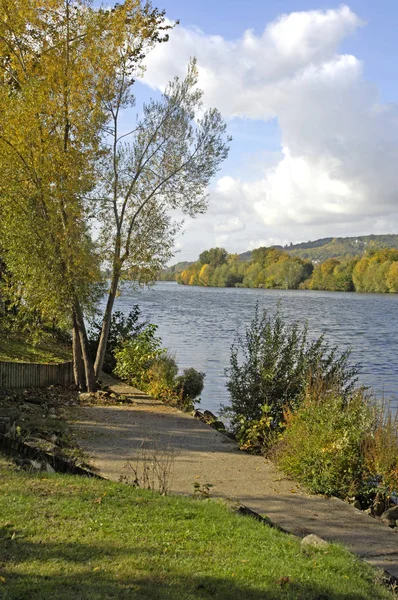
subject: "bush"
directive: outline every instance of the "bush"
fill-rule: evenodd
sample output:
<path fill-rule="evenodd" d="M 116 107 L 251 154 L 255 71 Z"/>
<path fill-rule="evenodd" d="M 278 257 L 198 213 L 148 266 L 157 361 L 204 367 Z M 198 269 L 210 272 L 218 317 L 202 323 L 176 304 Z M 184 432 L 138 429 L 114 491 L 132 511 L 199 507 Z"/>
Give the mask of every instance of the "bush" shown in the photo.
<path fill-rule="evenodd" d="M 292 324 L 284 323 L 279 311 L 275 316 L 269 316 L 265 311 L 260 316 L 257 304 L 254 318 L 242 337 L 231 347 L 230 367 L 225 371 L 229 379 L 227 384 L 232 404 L 223 411 L 229 418 L 235 432 L 242 431 L 242 424 L 260 420 L 266 407 L 272 430 L 278 429 L 283 423 L 284 410 L 298 407 L 302 399 L 307 380 L 311 373 L 317 373 L 325 383 L 332 384 L 338 389 L 343 401 L 354 387 L 359 369 L 348 365 L 349 351 L 339 354 L 336 347 L 330 347 L 323 336 L 314 341 L 308 341 L 308 326 L 301 326 L 296 322 Z"/>
<path fill-rule="evenodd" d="M 125 382 L 143 389 L 150 383 L 150 370 L 156 361 L 166 353 L 166 350 L 161 347 L 161 339 L 155 335 L 157 329 L 157 325 L 149 324 L 140 332 L 134 337 L 122 342 L 121 346 L 115 352 L 116 366 L 114 372 L 118 376 Z"/>
<path fill-rule="evenodd" d="M 364 461 L 365 467 L 368 473 L 369 480 L 373 483 L 376 496 L 387 503 L 393 492 L 396 496 L 398 492 L 398 413 L 393 414 L 387 404 L 383 404 L 375 413 L 375 418 L 373 426 L 365 442 L 364 449 Z"/>
<path fill-rule="evenodd" d="M 145 389 L 149 394 L 165 402 L 173 404 L 177 404 L 178 400 L 177 396 L 174 391 L 174 382 L 178 372 L 178 368 L 174 356 L 166 349 L 164 353 L 156 358 L 148 369 L 147 376 L 148 382 Z"/>
<path fill-rule="evenodd" d="M 174 390 L 179 398 L 181 404 L 189 408 L 193 407 L 195 400 L 202 392 L 204 385 L 204 380 L 205 374 L 194 369 L 194 368 L 184 369 L 183 374 L 175 379 Z M 196 400 L 196 404 L 200 402 Z"/>
<path fill-rule="evenodd" d="M 120 347 L 122 343 L 135 338 L 148 324 L 144 322 L 140 322 L 140 308 L 136 304 L 131 311 L 126 315 L 120 311 L 115 311 L 112 315 L 107 346 L 103 367 L 103 371 L 110 374 L 114 371 L 116 364 L 115 352 Z M 102 321 L 97 321 L 93 320 L 90 325 L 89 336 L 89 353 L 94 361 L 96 355 L 102 327 Z"/>
<path fill-rule="evenodd" d="M 365 468 L 364 445 L 374 422 L 375 410 L 370 397 L 363 388 L 351 392 L 349 396 L 344 396 L 336 385 L 329 387 L 321 380 L 308 384 L 301 406 L 295 412 L 288 408 L 285 412 L 285 431 L 275 451 L 276 461 L 285 473 L 295 478 L 306 486 L 313 492 L 342 497 L 368 495 L 370 480 Z"/>
<path fill-rule="evenodd" d="M 125 341 L 115 352 L 116 365 L 114 373 L 124 381 L 139 388 L 156 398 L 185 410 L 192 409 L 196 398 L 201 392 L 203 388 L 204 373 L 199 372 L 192 368 L 184 370 L 183 375 L 177 377 L 178 369 L 174 356 L 166 349 L 161 347 L 161 339 L 155 335 L 158 326 L 150 324 L 133 338 Z"/>

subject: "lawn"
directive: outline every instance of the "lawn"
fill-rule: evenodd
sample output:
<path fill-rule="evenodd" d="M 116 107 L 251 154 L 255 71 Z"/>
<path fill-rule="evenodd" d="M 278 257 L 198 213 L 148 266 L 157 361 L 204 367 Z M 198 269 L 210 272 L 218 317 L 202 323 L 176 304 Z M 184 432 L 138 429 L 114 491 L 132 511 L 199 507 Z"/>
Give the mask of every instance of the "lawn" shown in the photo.
<path fill-rule="evenodd" d="M 16 470 L 6 459 L 0 457 L 0 599 L 118 599 L 229 600 L 300 599 L 373 600 L 393 598 L 392 594 L 376 582 L 375 572 L 338 546 L 330 546 L 325 550 L 311 548 L 304 551 L 297 539 L 263 525 L 247 517 L 238 515 L 225 505 L 214 500 L 182 497 L 164 497 L 151 492 L 112 482 L 61 475 L 31 474 Z"/>
<path fill-rule="evenodd" d="M 69 347 L 59 342 L 49 335 L 44 339 L 36 344 L 21 334 L 0 331 L 0 361 L 9 362 L 46 363 L 58 363 L 71 360 L 72 355 Z"/>

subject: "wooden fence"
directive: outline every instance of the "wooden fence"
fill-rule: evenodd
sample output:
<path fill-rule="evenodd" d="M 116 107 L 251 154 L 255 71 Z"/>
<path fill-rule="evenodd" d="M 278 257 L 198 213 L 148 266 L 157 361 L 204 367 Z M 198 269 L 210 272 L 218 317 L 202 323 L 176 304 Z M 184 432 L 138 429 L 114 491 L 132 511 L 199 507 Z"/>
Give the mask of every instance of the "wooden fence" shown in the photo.
<path fill-rule="evenodd" d="M 46 387 L 50 385 L 68 385 L 74 383 L 73 367 L 73 363 L 69 362 L 58 364 L 44 364 L 22 363 L 0 362 L 0 388 L 11 389 L 17 388 L 42 387 Z"/>

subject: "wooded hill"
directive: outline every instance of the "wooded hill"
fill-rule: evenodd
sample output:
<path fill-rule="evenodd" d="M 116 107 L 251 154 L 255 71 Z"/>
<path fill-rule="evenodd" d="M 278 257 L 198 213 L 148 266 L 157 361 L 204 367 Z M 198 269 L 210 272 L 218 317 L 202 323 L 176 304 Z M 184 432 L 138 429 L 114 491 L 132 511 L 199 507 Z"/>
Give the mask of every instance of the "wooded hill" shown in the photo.
<path fill-rule="evenodd" d="M 375 250 L 386 248 L 394 248 L 398 249 L 398 235 L 394 234 L 387 234 L 383 235 L 372 235 L 353 237 L 341 237 L 335 238 L 329 237 L 316 240 L 283 246 L 276 245 L 272 248 L 283 250 L 292 256 L 303 259 L 307 259 L 314 263 L 322 262 L 330 258 L 340 259 L 358 256 L 362 256 Z M 185 269 L 195 263 L 186 261 L 177 263 L 165 269 L 161 274 L 159 279 L 165 281 L 174 281 L 177 274 Z M 252 258 L 252 251 L 247 251 L 238 255 L 241 261 L 250 261 Z"/>

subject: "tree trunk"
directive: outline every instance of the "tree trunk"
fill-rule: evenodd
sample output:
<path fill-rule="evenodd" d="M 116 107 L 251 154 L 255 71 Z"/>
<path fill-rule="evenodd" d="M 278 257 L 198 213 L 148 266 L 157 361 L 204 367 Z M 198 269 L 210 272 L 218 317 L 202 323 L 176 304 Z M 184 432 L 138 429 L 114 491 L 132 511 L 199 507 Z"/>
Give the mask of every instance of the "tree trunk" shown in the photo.
<path fill-rule="evenodd" d="M 80 391 L 86 391 L 85 373 L 85 369 L 84 365 L 80 340 L 79 332 L 76 320 L 75 314 L 73 314 L 72 347 L 73 345 L 73 367 L 75 383 Z"/>
<path fill-rule="evenodd" d="M 109 333 L 114 303 L 116 297 L 120 276 L 120 271 L 113 272 L 112 280 L 107 302 L 106 309 L 104 314 L 103 323 L 94 366 L 95 376 L 98 378 L 101 374 L 106 352 Z"/>
<path fill-rule="evenodd" d="M 87 335 L 82 310 L 79 301 L 75 300 L 74 312 L 81 350 L 85 373 L 85 377 L 87 392 L 96 392 L 96 384 L 93 366 L 88 352 Z"/>

